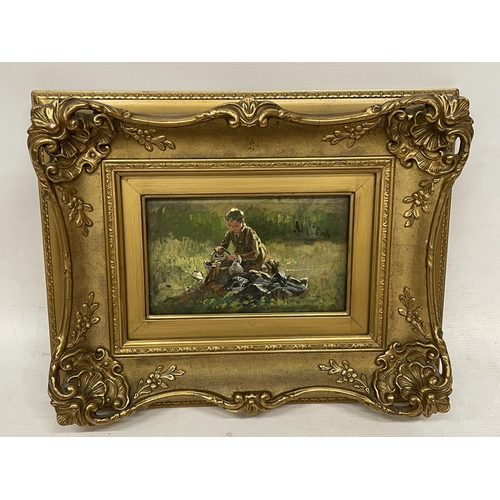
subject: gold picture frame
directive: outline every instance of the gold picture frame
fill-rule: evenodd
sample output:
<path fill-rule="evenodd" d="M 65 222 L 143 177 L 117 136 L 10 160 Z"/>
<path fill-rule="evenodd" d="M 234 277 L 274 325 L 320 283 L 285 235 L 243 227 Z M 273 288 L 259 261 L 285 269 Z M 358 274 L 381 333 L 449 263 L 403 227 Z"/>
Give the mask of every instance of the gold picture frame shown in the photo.
<path fill-rule="evenodd" d="M 60 424 L 94 425 L 111 422 L 151 406 L 215 405 L 233 412 L 259 413 L 289 402 L 356 401 L 388 414 L 426 417 L 449 409 L 451 366 L 441 331 L 451 189 L 466 162 L 473 134 L 468 101 L 454 89 L 401 91 L 169 93 L 165 92 L 35 91 L 32 95 L 32 125 L 28 132 L 28 146 L 39 183 L 46 271 L 51 351 L 49 394 Z M 204 261 L 206 274 L 194 266 L 219 243 L 213 237 L 233 219 L 223 214 L 235 204 L 244 205 L 246 216 L 236 220 L 242 232 L 254 227 L 277 258 L 257 266 L 251 257 L 235 278 L 228 261 Z"/>

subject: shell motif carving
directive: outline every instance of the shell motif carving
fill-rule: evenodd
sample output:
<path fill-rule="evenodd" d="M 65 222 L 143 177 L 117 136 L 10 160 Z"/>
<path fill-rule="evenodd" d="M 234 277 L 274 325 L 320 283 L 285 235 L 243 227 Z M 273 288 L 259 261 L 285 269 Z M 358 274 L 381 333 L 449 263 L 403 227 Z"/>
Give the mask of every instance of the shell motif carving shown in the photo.
<path fill-rule="evenodd" d="M 52 400 L 52 405 L 56 408 L 58 422 L 62 425 L 77 424 L 81 426 L 97 424 L 100 420 L 126 408 L 129 404 L 128 387 L 126 380 L 120 373 L 122 369 L 121 364 L 113 359 L 106 349 L 100 348 L 95 351 L 90 349 L 80 349 L 66 353 L 56 364 L 52 365 L 49 389 Z"/>
<path fill-rule="evenodd" d="M 28 144 L 34 165 L 41 182 L 46 186 L 45 179 L 55 183 L 67 181 L 74 179 L 84 170 L 89 173 L 93 172 L 101 160 L 109 154 L 110 144 L 116 133 L 113 118 L 122 119 L 128 116 L 128 112 L 115 109 L 111 107 L 91 101 L 86 101 L 74 99 L 57 99 L 46 104 L 38 104 L 33 107 L 31 113 L 32 125 L 28 131 Z"/>
<path fill-rule="evenodd" d="M 398 405 L 404 406 L 403 413 L 409 416 L 423 414 L 426 418 L 437 412 L 447 412 L 450 406 L 449 397 L 451 390 L 451 379 L 440 372 L 440 351 L 432 344 L 411 343 L 403 345 L 395 343 L 382 355 L 377 358 L 377 364 L 382 368 L 376 372 L 374 384 L 378 399 L 386 409 L 391 409 L 398 413 Z"/>
<path fill-rule="evenodd" d="M 379 108 L 381 113 L 387 115 L 387 132 L 389 139 L 387 146 L 388 150 L 396 156 L 406 168 L 410 168 L 415 165 L 421 170 L 435 176 L 446 174 L 456 170 L 460 171 L 467 159 L 473 134 L 472 126 L 473 122 L 469 114 L 469 101 L 462 97 L 451 96 L 444 94 L 434 94 L 414 97 L 399 101 L 392 101 Z M 459 143 L 458 151 L 455 152 L 457 139 Z"/>

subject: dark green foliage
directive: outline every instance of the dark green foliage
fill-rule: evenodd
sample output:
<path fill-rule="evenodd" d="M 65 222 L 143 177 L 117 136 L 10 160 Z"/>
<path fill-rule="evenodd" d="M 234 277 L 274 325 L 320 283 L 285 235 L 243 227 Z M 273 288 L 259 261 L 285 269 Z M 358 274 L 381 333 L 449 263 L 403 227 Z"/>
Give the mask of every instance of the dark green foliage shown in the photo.
<path fill-rule="evenodd" d="M 224 218 L 228 210 L 235 206 L 245 211 L 245 222 L 256 231 L 264 243 L 272 240 L 289 241 L 311 241 L 323 239 L 338 243 L 345 243 L 347 239 L 349 202 L 349 196 L 337 196 L 333 197 L 303 198 L 290 197 L 278 199 L 258 198 L 231 200 L 220 200 L 206 199 L 197 201 L 182 199 L 152 199 L 147 202 L 148 218 L 148 234 L 149 240 L 168 237 L 172 234 L 178 239 L 188 237 L 198 242 L 213 241 L 215 245 L 219 243 L 227 229 Z"/>

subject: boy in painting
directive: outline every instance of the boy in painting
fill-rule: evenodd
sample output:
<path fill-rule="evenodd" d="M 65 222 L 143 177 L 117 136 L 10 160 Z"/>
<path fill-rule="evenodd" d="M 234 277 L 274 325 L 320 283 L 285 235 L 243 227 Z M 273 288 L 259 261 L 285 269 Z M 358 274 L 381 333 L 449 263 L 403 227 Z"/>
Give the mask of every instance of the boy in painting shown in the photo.
<path fill-rule="evenodd" d="M 236 260 L 240 255 L 242 267 L 246 271 L 253 269 L 260 270 L 269 260 L 268 250 L 255 231 L 245 224 L 244 212 L 237 208 L 232 208 L 225 216 L 226 223 L 229 229 L 219 246 L 215 248 L 216 252 L 220 254 L 227 250 L 231 242 L 235 246 L 234 254 L 227 257 L 227 261 L 231 262 Z"/>

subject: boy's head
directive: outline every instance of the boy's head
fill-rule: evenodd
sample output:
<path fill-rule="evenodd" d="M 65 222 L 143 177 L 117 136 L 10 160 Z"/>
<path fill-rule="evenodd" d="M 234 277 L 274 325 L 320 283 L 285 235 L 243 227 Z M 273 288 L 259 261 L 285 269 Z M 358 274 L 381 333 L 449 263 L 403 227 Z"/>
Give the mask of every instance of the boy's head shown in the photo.
<path fill-rule="evenodd" d="M 228 211 L 225 217 L 226 223 L 229 229 L 235 233 L 239 233 L 243 229 L 244 221 L 244 213 L 241 209 L 233 208 L 229 211 Z"/>

